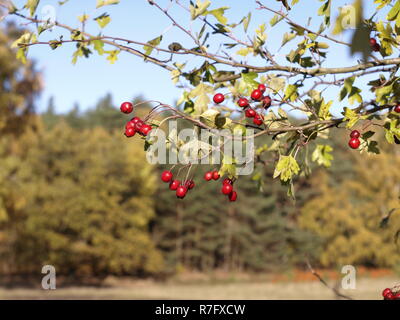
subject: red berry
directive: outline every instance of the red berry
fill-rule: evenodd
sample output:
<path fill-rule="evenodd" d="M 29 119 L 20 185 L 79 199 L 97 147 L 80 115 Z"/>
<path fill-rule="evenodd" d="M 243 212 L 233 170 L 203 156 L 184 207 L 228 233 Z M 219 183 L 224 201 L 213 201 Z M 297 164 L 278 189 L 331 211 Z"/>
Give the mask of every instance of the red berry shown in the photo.
<path fill-rule="evenodd" d="M 244 108 L 248 106 L 249 105 L 249 101 L 245 98 L 239 98 L 238 102 L 237 102 L 239 106 L 240 107 Z"/>
<path fill-rule="evenodd" d="M 223 181 L 223 184 L 228 184 L 232 185 L 233 183 L 233 181 L 231 179 L 227 178 L 226 177 Z"/>
<path fill-rule="evenodd" d="M 185 185 L 185 187 L 189 190 L 194 188 L 195 184 L 193 180 L 187 180 L 184 185 Z"/>
<path fill-rule="evenodd" d="M 204 176 L 204 179 L 207 181 L 209 181 L 213 179 L 213 172 L 206 172 Z"/>
<path fill-rule="evenodd" d="M 371 47 L 372 45 L 372 47 L 376 45 L 377 43 L 376 39 L 374 38 L 370 38 L 369 41 Z"/>
<path fill-rule="evenodd" d="M 194 188 L 195 186 L 195 182 L 193 180 L 189 180 L 189 184 L 188 187 L 190 190 Z"/>
<path fill-rule="evenodd" d="M 266 108 L 270 107 L 272 103 L 272 100 L 270 96 L 266 96 L 265 98 L 264 96 L 262 103 L 263 103 L 263 107 Z"/>
<path fill-rule="evenodd" d="M 135 128 L 135 124 L 131 121 L 128 121 L 125 126 L 125 129 L 131 128 Z"/>
<path fill-rule="evenodd" d="M 188 190 L 185 186 L 179 186 L 176 190 L 176 196 L 181 199 L 183 199 L 185 196 Z"/>
<path fill-rule="evenodd" d="M 351 138 L 357 138 L 357 140 L 360 136 L 361 135 L 359 131 L 357 130 L 353 130 L 350 135 Z"/>
<path fill-rule="evenodd" d="M 228 195 L 233 191 L 233 186 L 230 184 L 223 184 L 221 191 L 223 194 Z"/>
<path fill-rule="evenodd" d="M 151 126 L 147 124 L 143 124 L 140 128 L 140 132 L 143 136 L 147 136 L 148 134 L 152 129 L 152 127 Z"/>
<path fill-rule="evenodd" d="M 259 84 L 258 89 L 259 90 L 263 93 L 266 91 L 266 86 L 263 84 Z"/>
<path fill-rule="evenodd" d="M 168 183 L 166 182 L 170 182 L 172 180 L 173 176 L 172 172 L 168 170 L 166 170 L 162 173 L 161 177 L 162 181 Z"/>
<path fill-rule="evenodd" d="M 375 52 L 379 52 L 381 48 L 382 47 L 378 44 L 375 44 L 372 48 L 373 51 Z"/>
<path fill-rule="evenodd" d="M 178 180 L 174 180 L 170 183 L 169 188 L 171 190 L 177 190 L 177 189 L 180 185 L 180 181 Z"/>
<path fill-rule="evenodd" d="M 396 113 L 400 113 L 400 104 L 397 104 L 394 109 L 394 110 Z"/>
<path fill-rule="evenodd" d="M 135 117 L 131 119 L 130 122 L 131 122 L 136 125 L 138 122 L 143 122 L 139 117 Z"/>
<path fill-rule="evenodd" d="M 262 94 L 261 90 L 257 89 L 256 89 L 252 91 L 251 96 L 252 99 L 258 101 L 261 99 L 263 94 Z"/>
<path fill-rule="evenodd" d="M 349 142 L 349 146 L 353 149 L 358 149 L 360 145 L 360 140 L 357 138 L 351 138 Z"/>
<path fill-rule="evenodd" d="M 385 297 L 386 300 L 394 300 L 395 299 L 395 295 L 391 292 L 389 292 Z"/>
<path fill-rule="evenodd" d="M 236 191 L 232 191 L 229 195 L 229 200 L 232 202 L 236 201 L 237 197 L 237 193 Z"/>
<path fill-rule="evenodd" d="M 400 300 L 400 292 L 399 292 L 395 294 L 394 299 L 396 300 Z"/>
<path fill-rule="evenodd" d="M 214 103 L 219 104 L 223 102 L 225 98 L 223 94 L 219 93 L 218 93 L 214 95 L 213 99 Z"/>
<path fill-rule="evenodd" d="M 382 295 L 384 297 L 386 297 L 388 293 L 392 293 L 392 290 L 389 288 L 387 288 L 383 290 Z"/>
<path fill-rule="evenodd" d="M 246 117 L 250 118 L 254 118 L 256 115 L 256 111 L 254 109 L 250 108 L 248 108 L 247 110 L 246 108 L 245 115 Z"/>
<path fill-rule="evenodd" d="M 259 126 L 263 124 L 263 116 L 259 114 L 256 114 L 253 120 L 253 122 L 254 124 Z"/>
<path fill-rule="evenodd" d="M 216 170 L 212 172 L 212 176 L 213 180 L 217 180 L 221 177 L 220 176 L 218 172 L 218 170 L 217 172 Z"/>
<path fill-rule="evenodd" d="M 136 133 L 135 129 L 132 127 L 128 127 L 130 128 L 126 128 L 125 132 L 125 136 L 128 137 L 133 137 Z"/>
<path fill-rule="evenodd" d="M 129 102 L 123 102 L 120 107 L 121 112 L 126 113 L 124 114 L 128 114 L 132 112 L 133 110 L 133 104 Z"/>
<path fill-rule="evenodd" d="M 144 123 L 141 119 L 137 119 L 139 120 L 136 120 L 135 126 L 135 130 L 139 132 L 140 132 L 140 129 Z"/>

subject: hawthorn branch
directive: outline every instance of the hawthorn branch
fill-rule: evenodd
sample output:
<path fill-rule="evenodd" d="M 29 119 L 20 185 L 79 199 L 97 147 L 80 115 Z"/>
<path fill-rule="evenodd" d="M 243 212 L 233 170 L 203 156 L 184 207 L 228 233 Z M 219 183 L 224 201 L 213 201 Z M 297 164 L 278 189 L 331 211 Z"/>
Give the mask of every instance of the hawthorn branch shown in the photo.
<path fill-rule="evenodd" d="M 306 261 L 307 266 L 310 271 L 322 284 L 333 292 L 337 297 L 348 300 L 352 300 L 354 299 L 350 297 L 341 293 L 336 287 L 333 287 L 328 284 L 313 268 L 310 263 L 308 259 Z"/>

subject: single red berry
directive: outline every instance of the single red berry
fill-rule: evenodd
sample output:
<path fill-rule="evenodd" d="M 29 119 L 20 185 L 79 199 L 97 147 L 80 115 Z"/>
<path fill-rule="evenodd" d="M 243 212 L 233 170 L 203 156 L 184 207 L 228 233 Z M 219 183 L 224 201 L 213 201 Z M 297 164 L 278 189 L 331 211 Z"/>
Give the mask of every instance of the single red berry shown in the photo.
<path fill-rule="evenodd" d="M 125 129 L 131 128 L 135 128 L 135 124 L 131 121 L 128 121 L 125 126 Z"/>
<path fill-rule="evenodd" d="M 256 114 L 253 120 L 253 122 L 254 124 L 259 126 L 263 124 L 263 116 L 259 114 Z"/>
<path fill-rule="evenodd" d="M 358 130 L 354 130 L 350 133 L 350 137 L 353 138 L 357 138 L 357 140 L 360 136 L 361 135 L 359 131 Z"/>
<path fill-rule="evenodd" d="M 180 185 L 180 181 L 178 180 L 174 180 L 170 183 L 169 188 L 171 190 L 177 190 L 177 189 Z"/>
<path fill-rule="evenodd" d="M 239 107 L 244 108 L 248 106 L 249 106 L 249 102 L 248 99 L 244 98 L 239 98 L 238 102 L 237 102 L 239 106 Z"/>
<path fill-rule="evenodd" d="M 266 90 L 266 88 L 265 84 L 259 84 L 258 86 L 258 90 L 260 90 L 263 94 Z"/>
<path fill-rule="evenodd" d="M 231 184 L 232 186 L 233 182 L 230 178 L 229 180 L 229 178 L 225 178 L 223 181 L 223 184 Z"/>
<path fill-rule="evenodd" d="M 236 191 L 232 191 L 229 195 L 229 200 L 232 202 L 236 201 L 237 197 L 237 193 Z"/>
<path fill-rule="evenodd" d="M 179 186 L 176 190 L 176 196 L 181 199 L 183 199 L 185 196 L 188 190 L 185 186 Z"/>
<path fill-rule="evenodd" d="M 162 181 L 168 183 L 166 182 L 170 182 L 172 180 L 173 176 L 172 172 L 168 170 L 166 170 L 162 173 L 161 177 Z"/>
<path fill-rule="evenodd" d="M 133 110 L 133 104 L 129 102 L 123 102 L 120 107 L 121 112 L 126 113 L 124 114 L 128 114 L 132 112 Z"/>
<path fill-rule="evenodd" d="M 357 138 L 351 138 L 349 142 L 349 146 L 353 149 L 358 149 L 360 145 L 360 140 Z"/>
<path fill-rule="evenodd" d="M 141 119 L 137 119 L 139 120 L 136 120 L 135 126 L 135 130 L 138 132 L 140 132 L 140 129 L 144 123 Z"/>
<path fill-rule="evenodd" d="M 263 103 L 263 107 L 266 108 L 270 107 L 272 103 L 272 100 L 270 96 L 266 96 L 265 98 L 264 96 L 262 103 Z"/>
<path fill-rule="evenodd" d="M 397 104 L 394 109 L 394 110 L 396 113 L 400 113 L 400 104 Z"/>
<path fill-rule="evenodd" d="M 375 46 L 377 43 L 376 39 L 374 38 L 370 38 L 369 41 L 371 47 Z"/>
<path fill-rule="evenodd" d="M 389 292 L 385 297 L 386 300 L 394 300 L 395 296 L 392 292 Z"/>
<path fill-rule="evenodd" d="M 136 133 L 135 129 L 132 127 L 128 127 L 130 128 L 126 128 L 125 132 L 125 136 L 128 137 L 133 137 Z"/>
<path fill-rule="evenodd" d="M 212 176 L 213 180 L 218 180 L 220 177 L 219 172 L 215 170 L 215 171 L 212 172 Z"/>
<path fill-rule="evenodd" d="M 233 186 L 230 184 L 223 184 L 221 191 L 223 194 L 228 195 L 233 191 Z"/>
<path fill-rule="evenodd" d="M 254 118 L 256 115 L 256 111 L 254 109 L 250 108 L 248 108 L 247 110 L 246 108 L 245 115 L 248 118 Z"/>
<path fill-rule="evenodd" d="M 392 293 L 392 290 L 389 288 L 387 288 L 383 290 L 382 295 L 384 297 L 386 297 L 388 293 Z"/>
<path fill-rule="evenodd" d="M 136 125 L 138 122 L 143 122 L 139 117 L 135 117 L 131 119 L 130 122 L 131 122 Z"/>
<path fill-rule="evenodd" d="M 213 179 L 213 172 L 206 172 L 204 176 L 204 179 L 207 181 L 209 181 Z"/>
<path fill-rule="evenodd" d="M 379 44 L 375 44 L 372 48 L 373 51 L 375 52 L 379 52 L 381 50 L 381 46 Z"/>
<path fill-rule="evenodd" d="M 195 185 L 194 181 L 192 180 L 187 180 L 184 185 L 185 185 L 185 187 L 189 190 L 193 189 Z"/>
<path fill-rule="evenodd" d="M 261 90 L 257 89 L 256 89 L 252 91 L 251 96 L 252 99 L 258 101 L 261 99 L 263 94 L 262 94 Z"/>
<path fill-rule="evenodd" d="M 195 182 L 192 180 L 189 181 L 189 186 L 188 187 L 190 190 L 194 188 L 195 186 Z"/>
<path fill-rule="evenodd" d="M 219 93 L 218 93 L 214 95 L 213 99 L 214 103 L 219 104 L 223 102 L 225 98 L 223 94 Z"/>
<path fill-rule="evenodd" d="M 143 124 L 140 128 L 140 132 L 143 136 L 147 136 L 152 129 L 152 127 L 151 126 L 147 124 Z"/>

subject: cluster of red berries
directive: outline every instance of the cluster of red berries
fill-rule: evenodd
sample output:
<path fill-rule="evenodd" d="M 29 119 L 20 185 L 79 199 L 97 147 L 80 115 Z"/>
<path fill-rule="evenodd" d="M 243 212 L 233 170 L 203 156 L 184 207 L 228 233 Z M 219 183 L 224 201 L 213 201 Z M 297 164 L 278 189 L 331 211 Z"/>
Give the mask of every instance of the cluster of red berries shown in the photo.
<path fill-rule="evenodd" d="M 162 171 L 161 180 L 166 183 L 169 183 L 169 189 L 176 192 L 177 198 L 182 199 L 186 196 L 187 192 L 195 187 L 195 183 L 193 179 L 190 179 L 183 182 L 179 180 L 174 179 L 173 173 L 168 170 Z M 229 201 L 236 201 L 237 197 L 237 193 L 233 189 L 233 180 L 227 178 L 224 179 L 222 188 L 221 192 L 226 195 L 228 195 Z M 219 180 L 220 176 L 217 170 L 212 171 L 206 173 L 203 178 L 207 181 L 214 180 Z"/>
<path fill-rule="evenodd" d="M 177 198 L 182 199 L 186 196 L 187 192 L 195 187 L 195 183 L 192 179 L 184 181 L 183 184 L 181 181 L 173 179 L 173 175 L 171 171 L 167 170 L 166 170 L 162 173 L 161 178 L 161 180 L 166 183 L 169 183 L 169 189 L 173 191 L 176 191 L 176 194 Z"/>
<path fill-rule="evenodd" d="M 232 202 L 236 201 L 237 197 L 237 192 L 233 190 L 233 185 L 234 181 L 232 179 L 226 178 L 222 181 L 222 186 L 221 193 L 228 196 L 228 199 Z M 219 172 L 216 170 L 213 171 L 205 172 L 204 179 L 207 181 L 214 180 L 218 180 L 220 177 Z"/>
<path fill-rule="evenodd" d="M 380 51 L 381 47 L 377 42 L 378 41 L 374 38 L 370 38 L 369 42 L 372 50 L 375 52 L 379 52 Z"/>
<path fill-rule="evenodd" d="M 245 110 L 245 116 L 248 118 L 253 118 L 253 123 L 259 126 L 264 123 L 264 116 L 251 107 L 248 98 L 240 97 L 237 102 L 238 106 Z M 251 98 L 253 101 L 262 102 L 262 106 L 266 109 L 271 106 L 272 100 L 270 96 L 264 96 L 264 92 L 266 91 L 266 87 L 264 84 L 260 84 L 257 89 L 253 90 L 251 94 Z M 213 98 L 214 103 L 218 104 L 222 103 L 225 99 L 224 95 L 220 93 L 216 93 Z"/>
<path fill-rule="evenodd" d="M 361 143 L 359 138 L 360 138 L 361 135 L 359 131 L 357 130 L 353 130 L 350 134 L 350 139 L 348 145 L 349 143 L 350 148 L 354 149 L 358 149 Z"/>
<path fill-rule="evenodd" d="M 395 292 L 394 293 L 392 289 L 388 288 L 387 288 L 383 290 L 382 294 L 385 300 L 400 300 L 400 291 Z"/>
<path fill-rule="evenodd" d="M 143 136 L 147 136 L 152 129 L 153 128 L 138 117 L 133 118 L 125 124 L 125 136 L 127 137 L 131 137 L 138 133 Z M 132 112 L 133 110 L 133 104 L 129 102 L 123 102 L 120 107 L 121 112 L 128 114 Z"/>

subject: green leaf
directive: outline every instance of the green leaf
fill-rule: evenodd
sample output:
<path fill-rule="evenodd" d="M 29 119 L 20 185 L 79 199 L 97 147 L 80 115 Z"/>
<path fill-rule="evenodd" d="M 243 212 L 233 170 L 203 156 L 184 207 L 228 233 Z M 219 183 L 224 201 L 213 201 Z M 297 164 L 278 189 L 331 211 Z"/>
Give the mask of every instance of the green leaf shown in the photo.
<path fill-rule="evenodd" d="M 368 144 L 367 148 L 367 152 L 369 153 L 380 154 L 380 151 L 378 147 L 378 142 L 376 141 L 370 141 Z"/>
<path fill-rule="evenodd" d="M 319 16 L 324 16 L 325 18 L 325 24 L 328 25 L 330 24 L 331 8 L 331 0 L 328 0 L 319 8 L 318 13 Z"/>
<path fill-rule="evenodd" d="M 331 146 L 327 145 L 317 145 L 312 155 L 312 161 L 316 162 L 320 165 L 322 165 L 326 167 L 330 167 L 331 166 L 331 162 L 333 159 L 333 155 L 332 157 L 331 153 L 333 150 Z"/>
<path fill-rule="evenodd" d="M 270 26 L 272 27 L 276 25 L 276 24 L 282 20 L 283 20 L 283 17 L 280 15 L 276 14 L 270 21 Z"/>
<path fill-rule="evenodd" d="M 118 55 L 120 52 L 120 50 L 114 50 L 110 51 L 105 51 L 106 53 L 110 53 L 109 54 L 107 58 L 108 61 L 112 64 L 113 64 L 117 61 L 118 57 Z"/>
<path fill-rule="evenodd" d="M 276 93 L 283 89 L 285 86 L 286 80 L 283 78 L 274 77 L 268 81 L 268 84 L 271 89 Z"/>
<path fill-rule="evenodd" d="M 243 20 L 243 27 L 245 32 L 247 32 L 249 24 L 251 20 L 251 12 L 249 12 L 247 16 L 247 18 L 246 16 Z"/>
<path fill-rule="evenodd" d="M 247 56 L 248 54 L 253 52 L 253 48 L 247 47 L 243 48 L 242 48 L 237 51 L 236 54 L 243 56 Z"/>
<path fill-rule="evenodd" d="M 108 5 L 112 5 L 119 4 L 120 0 L 97 0 L 97 3 L 96 8 L 100 8 L 100 7 Z"/>
<path fill-rule="evenodd" d="M 206 111 L 211 100 L 208 95 L 209 94 L 213 93 L 214 91 L 213 87 L 209 86 L 204 83 L 202 82 L 194 88 L 189 94 L 188 97 L 191 99 L 197 98 L 194 102 L 194 112 L 197 114 L 201 114 Z"/>
<path fill-rule="evenodd" d="M 292 179 L 293 176 L 299 173 L 300 169 L 300 168 L 296 160 L 291 155 L 287 156 L 283 156 L 281 155 L 275 169 L 274 176 L 272 177 L 277 178 L 279 175 L 281 180 L 285 182 Z"/>
<path fill-rule="evenodd" d="M 393 6 L 391 10 L 388 12 L 387 17 L 386 19 L 390 21 L 394 21 L 397 17 L 400 10 L 400 0 L 398 0 Z"/>
<path fill-rule="evenodd" d="M 101 40 L 97 39 L 92 41 L 94 48 L 98 53 L 99 55 L 103 55 L 104 51 L 104 42 Z"/>
<path fill-rule="evenodd" d="M 196 5 L 194 5 L 190 4 L 190 7 L 191 19 L 194 20 L 201 15 L 203 15 L 207 10 L 211 3 L 209 0 L 205 0 L 203 3 L 201 0 L 196 0 Z"/>
<path fill-rule="evenodd" d="M 157 46 L 161 43 L 162 39 L 162 35 L 160 35 L 160 36 L 151 40 L 147 42 L 147 43 L 152 46 L 147 46 L 146 45 L 142 48 L 145 50 L 145 55 L 149 56 L 155 48 L 153 46 Z"/>
<path fill-rule="evenodd" d="M 284 35 L 281 46 L 282 47 L 287 43 L 293 39 L 297 36 L 296 33 L 287 33 L 287 31 Z"/>
<path fill-rule="evenodd" d="M 86 22 L 89 18 L 89 15 L 85 14 L 82 14 L 84 15 L 78 16 L 78 20 L 82 23 Z"/>
<path fill-rule="evenodd" d="M 225 11 L 229 9 L 229 7 L 223 7 L 209 11 L 204 12 L 202 15 L 204 16 L 209 15 L 213 15 L 221 24 L 226 25 L 228 21 L 228 19 L 224 16 L 225 12 Z"/>
<path fill-rule="evenodd" d="M 110 16 L 108 14 L 104 13 L 103 14 L 99 16 L 94 19 L 98 24 L 101 28 L 103 28 L 108 25 L 108 24 L 111 20 Z"/>
<path fill-rule="evenodd" d="M 344 121 L 347 121 L 346 127 L 349 128 L 351 128 L 360 120 L 361 116 L 359 115 L 353 110 L 347 107 L 345 107 L 344 110 Z"/>
<path fill-rule="evenodd" d="M 254 89 L 258 87 L 259 83 L 256 81 L 255 80 L 258 76 L 258 74 L 254 72 L 249 72 L 247 73 L 241 73 L 241 77 L 243 81 L 250 90 Z"/>
<path fill-rule="evenodd" d="M 288 84 L 285 90 L 284 100 L 289 100 L 293 102 L 298 98 L 298 93 L 297 91 L 298 87 L 296 85 Z"/>
<path fill-rule="evenodd" d="M 24 7 L 25 8 L 29 9 L 30 15 L 31 16 L 33 16 L 35 13 L 37 8 L 40 1 L 41 0 L 27 0 L 27 1 Z"/>

